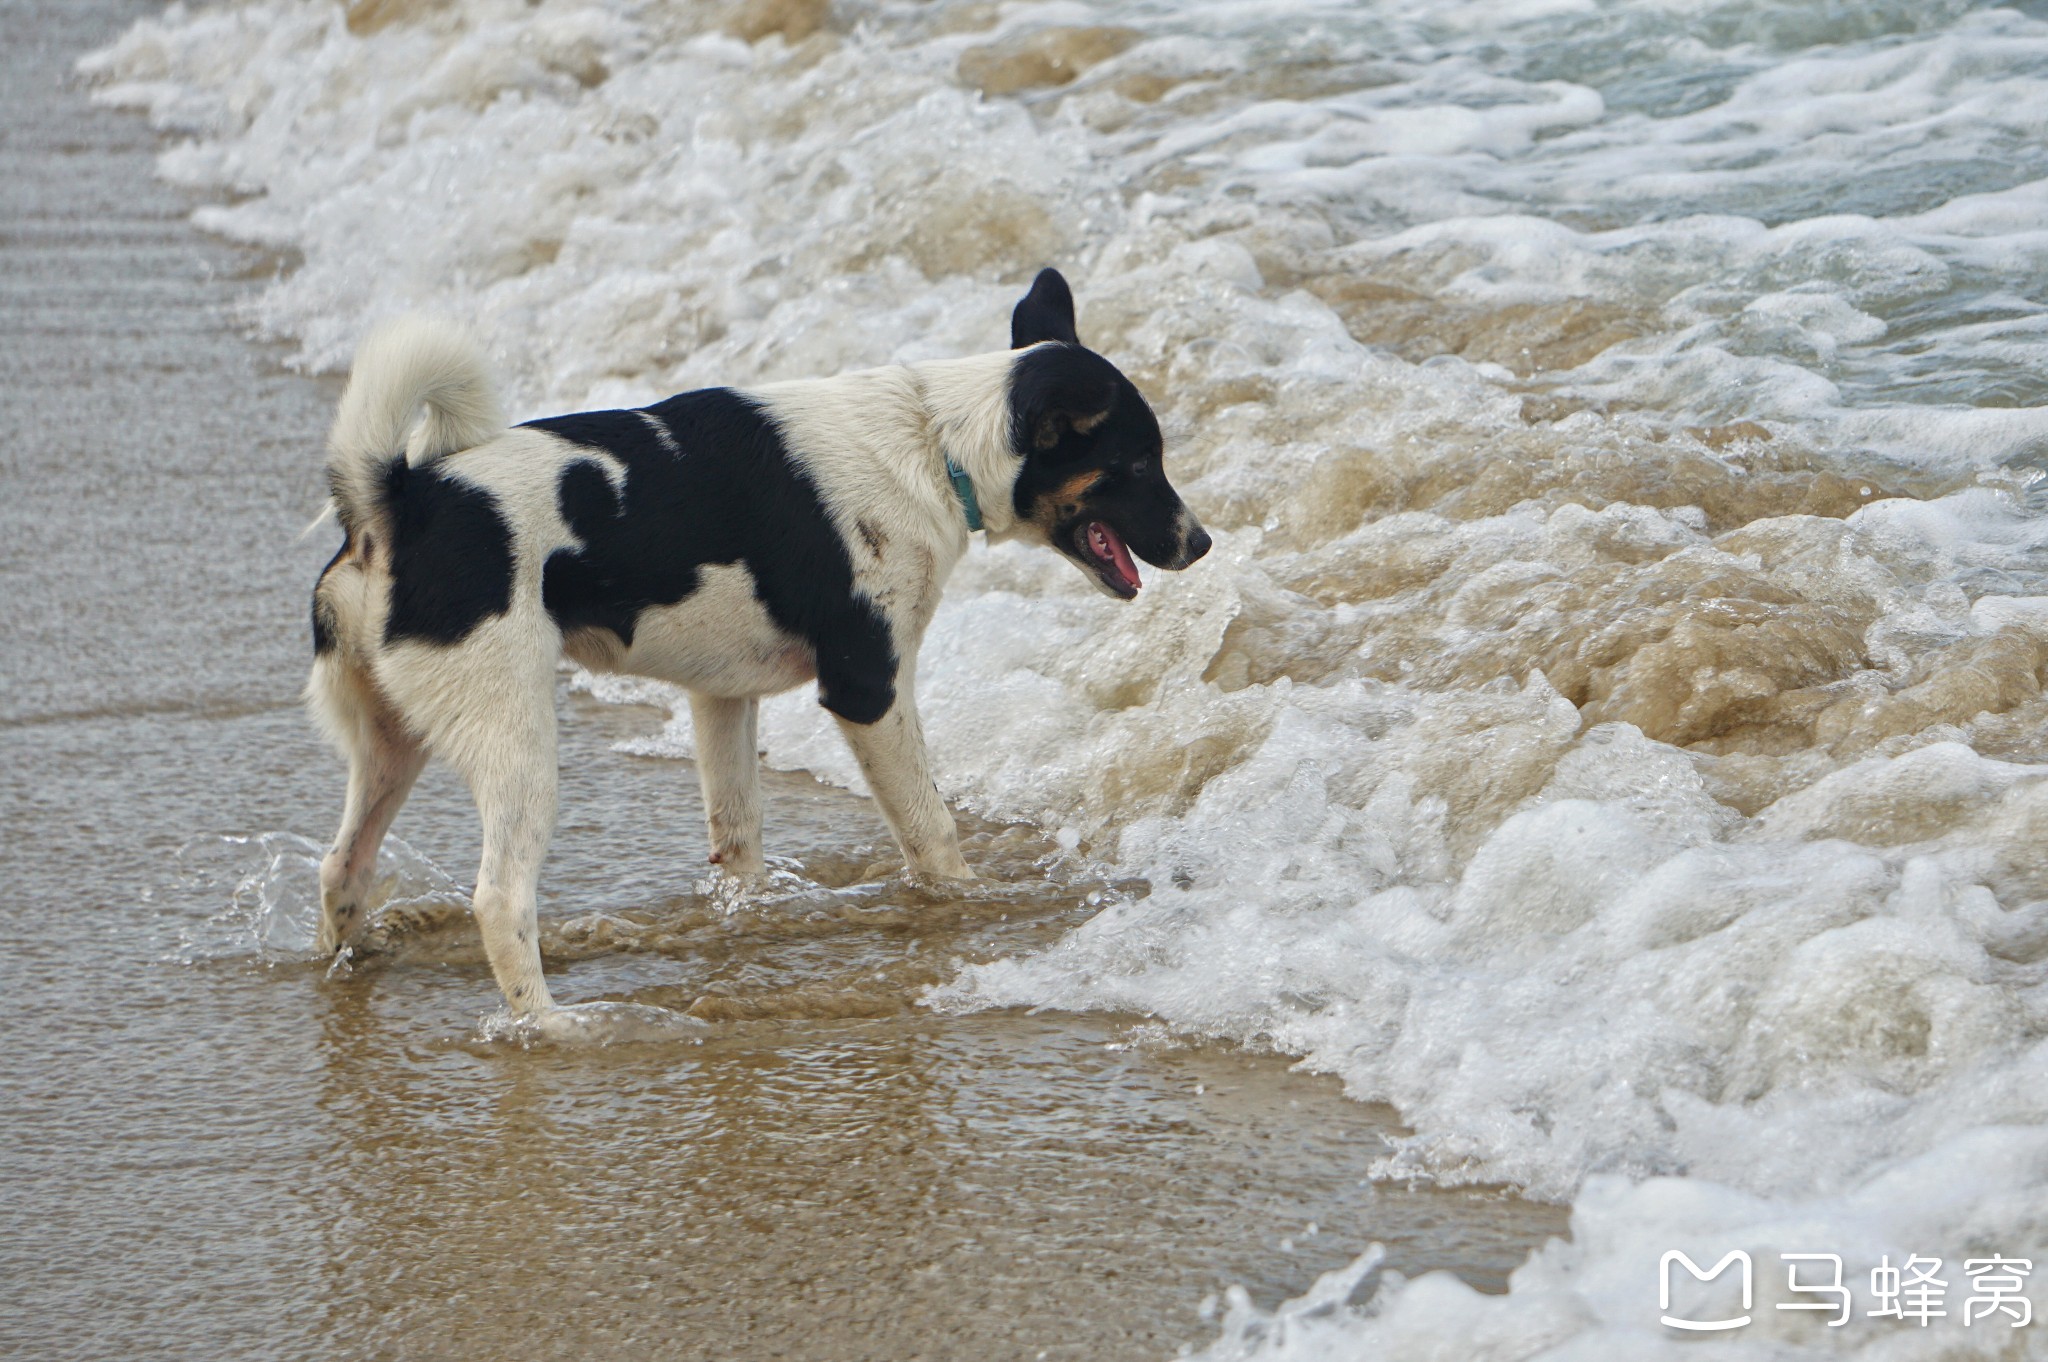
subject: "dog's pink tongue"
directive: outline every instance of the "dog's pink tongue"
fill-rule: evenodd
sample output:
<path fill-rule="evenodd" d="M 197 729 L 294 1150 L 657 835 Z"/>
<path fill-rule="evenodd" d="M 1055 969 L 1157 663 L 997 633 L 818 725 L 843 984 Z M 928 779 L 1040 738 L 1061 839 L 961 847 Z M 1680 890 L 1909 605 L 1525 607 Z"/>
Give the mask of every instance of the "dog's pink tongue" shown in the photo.
<path fill-rule="evenodd" d="M 1142 586 L 1140 575 L 1124 543 L 1114 529 L 1102 522 L 1093 522 L 1090 526 L 1091 545 L 1104 560 L 1112 565 L 1125 584 L 1135 591 Z"/>

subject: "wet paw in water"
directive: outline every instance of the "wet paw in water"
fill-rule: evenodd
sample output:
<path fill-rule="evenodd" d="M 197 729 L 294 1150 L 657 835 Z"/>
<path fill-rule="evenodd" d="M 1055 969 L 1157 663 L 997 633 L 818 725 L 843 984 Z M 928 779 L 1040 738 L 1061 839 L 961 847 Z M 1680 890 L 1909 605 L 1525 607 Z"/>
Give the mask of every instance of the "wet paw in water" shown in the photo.
<path fill-rule="evenodd" d="M 480 1018 L 476 1038 L 490 1044 L 512 1044 L 528 1050 L 537 1046 L 600 1046 L 653 1043 L 700 1043 L 708 1029 L 706 1022 L 668 1008 L 631 1002 L 602 1001 L 559 1006 L 541 1014 L 516 1017 L 503 1009 Z"/>
<path fill-rule="evenodd" d="M 720 914 L 729 918 L 743 909 L 770 906 L 830 890 L 805 876 L 801 863 L 791 858 L 771 856 L 765 858 L 765 867 L 759 874 L 738 874 L 721 869 L 693 884 L 694 892 Z"/>
<path fill-rule="evenodd" d="M 543 1018 L 516 1018 L 503 1010 L 482 1020 L 474 1037 L 489 1044 L 611 1044 L 696 1038 L 708 1023 L 896 1017 L 918 1010 L 928 990 L 949 980 L 963 961 L 983 961 L 1040 947 L 1117 897 L 1143 894 L 1143 884 L 1112 882 L 1035 831 L 970 826 L 977 861 L 990 875 L 970 881 L 924 879 L 858 845 L 843 860 L 771 858 L 759 875 L 713 874 L 667 902 L 598 908 L 539 921 L 541 953 L 551 971 L 633 956 L 662 957 L 661 980 L 628 963 L 603 964 L 567 983 L 567 991 L 609 1000 L 565 1006 Z M 385 969 L 429 965 L 458 969 L 481 990 L 492 986 L 465 887 L 395 836 L 386 842 L 366 924 L 346 948 L 327 958 L 314 953 L 322 844 L 293 833 L 270 833 L 196 839 L 179 854 L 179 870 L 190 899 L 213 914 L 186 936 L 180 961 L 249 959 L 321 966 L 330 980 L 360 980 Z"/>

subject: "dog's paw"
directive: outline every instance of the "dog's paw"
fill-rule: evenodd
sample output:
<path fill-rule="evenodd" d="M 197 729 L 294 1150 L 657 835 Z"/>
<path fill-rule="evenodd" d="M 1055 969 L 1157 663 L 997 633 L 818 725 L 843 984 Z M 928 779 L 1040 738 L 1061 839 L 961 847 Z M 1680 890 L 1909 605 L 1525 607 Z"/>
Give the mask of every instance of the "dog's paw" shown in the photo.
<path fill-rule="evenodd" d="M 725 874 L 741 876 L 759 876 L 765 869 L 765 859 L 757 838 L 752 841 L 715 841 L 707 858 L 708 862 Z"/>
<path fill-rule="evenodd" d="M 555 1006 L 544 1011 L 518 1016 L 502 1009 L 479 1020 L 478 1037 L 487 1042 L 516 1044 L 526 1049 L 535 1045 L 598 1046 L 629 1043 L 700 1042 L 709 1026 L 703 1021 L 676 1010 L 639 1003 L 601 1001 Z"/>
<path fill-rule="evenodd" d="M 360 926 L 360 916 L 352 909 L 342 915 L 324 909 L 316 931 L 312 949 L 315 956 L 322 958 L 332 957 L 346 948 L 349 939 Z"/>
<path fill-rule="evenodd" d="M 802 863 L 791 858 L 777 857 L 765 861 L 754 873 L 740 873 L 724 865 L 707 880 L 699 881 L 694 887 L 717 909 L 728 917 L 740 911 L 813 891 L 819 887 L 804 874 Z"/>
<path fill-rule="evenodd" d="M 368 933 L 361 915 L 352 915 L 339 924 L 324 916 L 316 933 L 312 951 L 312 960 L 327 962 L 327 978 L 340 979 L 350 977 L 357 962 L 370 952 L 361 948 Z"/>

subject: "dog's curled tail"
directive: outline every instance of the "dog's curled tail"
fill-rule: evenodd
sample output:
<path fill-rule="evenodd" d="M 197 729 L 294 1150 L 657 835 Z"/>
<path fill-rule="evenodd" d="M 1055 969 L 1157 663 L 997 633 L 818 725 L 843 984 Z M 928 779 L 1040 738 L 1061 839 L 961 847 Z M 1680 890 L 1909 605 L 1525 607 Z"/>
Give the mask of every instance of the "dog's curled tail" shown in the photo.
<path fill-rule="evenodd" d="M 466 329 L 443 319 L 411 314 L 380 325 L 359 346 L 329 440 L 328 478 L 334 505 L 345 528 L 352 533 L 378 526 L 386 519 L 385 498 L 395 462 L 419 468 L 446 455 L 487 441 L 507 428 L 481 356 Z M 426 418 L 413 427 L 424 406 Z"/>

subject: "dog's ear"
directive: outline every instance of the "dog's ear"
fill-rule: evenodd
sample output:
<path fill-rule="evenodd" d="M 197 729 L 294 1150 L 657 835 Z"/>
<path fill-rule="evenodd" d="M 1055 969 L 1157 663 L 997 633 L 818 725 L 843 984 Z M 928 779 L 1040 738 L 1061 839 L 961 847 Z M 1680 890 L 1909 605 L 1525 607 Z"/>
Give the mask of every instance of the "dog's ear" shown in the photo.
<path fill-rule="evenodd" d="M 1085 452 L 1085 447 L 1062 450 L 1071 435 L 1088 435 L 1109 418 L 1118 396 L 1118 374 L 1108 361 L 1088 350 L 1078 348 L 1037 351 L 1018 360 L 1012 377 L 1012 440 L 1018 453 L 1060 459 Z"/>
<path fill-rule="evenodd" d="M 1014 308 L 1011 321 L 1012 348 L 1022 348 L 1048 340 L 1078 345 L 1074 301 L 1068 284 L 1057 270 L 1047 267 L 1038 274 L 1030 290 Z"/>

